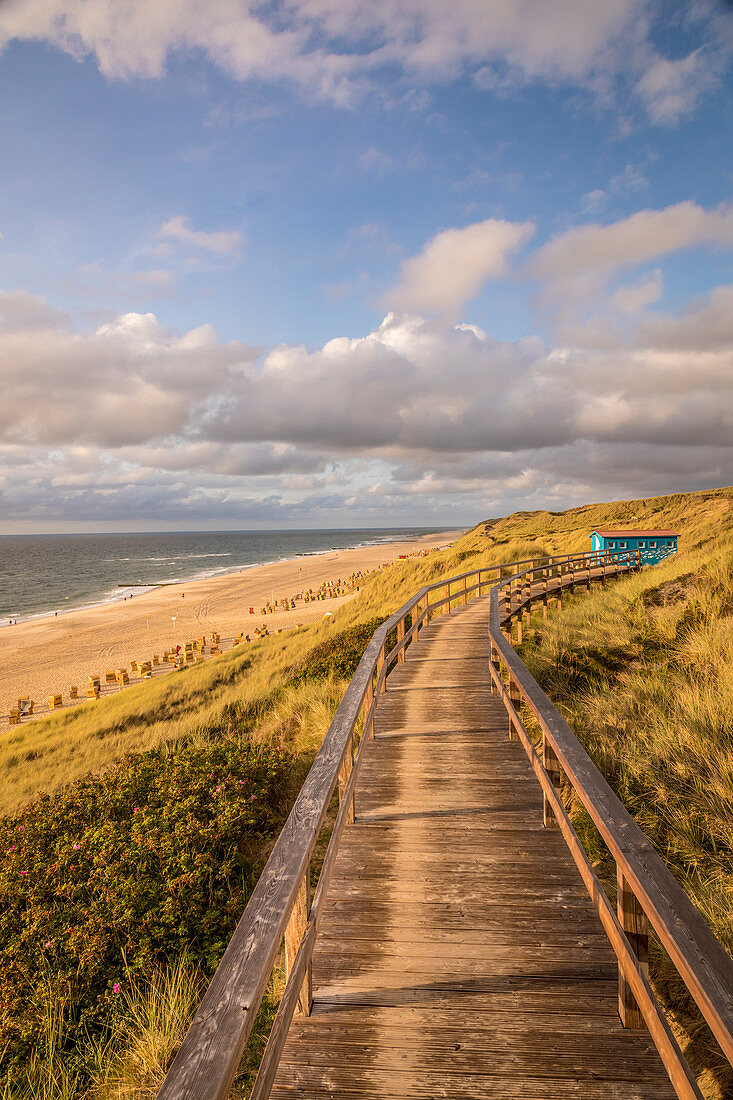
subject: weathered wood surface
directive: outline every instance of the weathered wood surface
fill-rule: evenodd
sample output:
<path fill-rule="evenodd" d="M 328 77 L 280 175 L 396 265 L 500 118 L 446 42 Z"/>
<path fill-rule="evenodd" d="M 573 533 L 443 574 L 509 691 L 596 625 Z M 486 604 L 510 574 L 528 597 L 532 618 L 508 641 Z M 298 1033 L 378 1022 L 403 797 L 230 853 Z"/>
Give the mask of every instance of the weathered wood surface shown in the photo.
<path fill-rule="evenodd" d="M 506 710 L 488 685 L 488 601 L 476 601 L 430 624 L 394 671 L 375 714 L 375 740 L 368 744 L 356 787 L 356 822 L 346 825 L 326 896 L 313 957 L 313 1014 L 294 1018 L 271 1092 L 272 1098 L 479 1097 L 499 1100 L 580 1097 L 596 1100 L 666 1100 L 674 1095 L 649 1034 L 623 1028 L 619 1019 L 617 962 L 559 830 L 543 828 L 543 797 L 520 743 L 508 740 Z"/>
<path fill-rule="evenodd" d="M 705 1018 L 728 1060 L 733 1062 L 733 961 L 637 824 L 615 794 L 557 709 L 543 692 L 519 657 L 503 637 L 500 627 L 501 610 L 496 592 L 491 594 L 489 619 L 494 643 L 513 680 L 518 684 L 523 700 L 536 717 L 546 739 L 551 742 L 556 759 L 609 849 L 625 879 L 628 890 L 637 899 Z"/>

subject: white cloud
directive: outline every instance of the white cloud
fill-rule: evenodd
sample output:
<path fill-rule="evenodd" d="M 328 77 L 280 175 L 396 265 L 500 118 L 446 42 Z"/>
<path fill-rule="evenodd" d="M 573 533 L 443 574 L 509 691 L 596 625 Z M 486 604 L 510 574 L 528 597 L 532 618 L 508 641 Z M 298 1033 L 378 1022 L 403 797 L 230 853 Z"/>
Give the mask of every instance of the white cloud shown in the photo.
<path fill-rule="evenodd" d="M 243 244 L 242 234 L 236 230 L 222 230 L 209 232 L 192 228 L 189 217 L 177 214 L 162 224 L 158 232 L 158 237 L 164 240 L 173 240 L 187 246 L 207 252 L 220 257 L 233 257 L 239 255 Z"/>
<path fill-rule="evenodd" d="M 632 314 L 659 300 L 662 294 L 663 288 L 661 271 L 657 270 L 647 278 L 639 282 L 623 286 L 616 290 L 612 297 L 613 304 L 624 313 Z"/>
<path fill-rule="evenodd" d="M 492 218 L 458 229 L 447 229 L 436 234 L 425 246 L 420 254 L 405 261 L 402 266 L 400 283 L 383 297 L 384 306 L 402 311 L 455 313 L 477 296 L 488 278 L 501 276 L 507 273 L 507 256 L 516 251 L 530 238 L 535 229 L 531 223 L 512 223 Z"/>
<path fill-rule="evenodd" d="M 677 122 L 681 116 L 688 114 L 695 108 L 699 99 L 713 84 L 717 75 L 712 67 L 710 56 L 699 49 L 684 57 L 671 60 L 660 56 L 651 60 L 636 86 L 636 91 L 645 103 L 651 119 L 656 123 L 669 124 Z"/>
<path fill-rule="evenodd" d="M 659 258 L 682 249 L 702 245 L 729 247 L 733 244 L 733 206 L 723 206 L 713 210 L 706 210 L 694 202 L 684 201 L 661 210 L 644 210 L 609 225 L 589 224 L 568 231 L 556 237 L 533 254 L 529 266 L 530 271 L 543 282 L 545 299 L 583 303 L 597 295 L 618 272 Z"/>
<path fill-rule="evenodd" d="M 264 521 L 269 500 L 269 522 L 343 522 L 343 508 L 366 522 L 413 522 L 434 510 L 444 522 L 458 508 L 457 521 L 514 507 L 562 505 L 587 496 L 645 493 L 733 481 L 733 287 L 722 287 L 675 318 L 642 310 L 599 342 L 593 329 L 577 329 L 573 344 L 553 348 L 534 336 L 514 342 L 494 340 L 477 326 L 389 314 L 377 329 L 360 338 L 335 338 L 316 351 L 285 344 L 264 354 L 242 343 L 223 343 L 209 324 L 181 334 L 169 331 L 153 314 L 125 313 L 89 332 L 74 331 L 65 315 L 23 292 L 0 297 L 0 370 L 4 399 L 0 407 L 0 503 L 4 519 L 73 517 L 78 523 L 151 517 L 179 523 L 210 520 Z"/>
<path fill-rule="evenodd" d="M 50 43 L 77 58 L 92 55 L 107 78 L 161 77 L 172 54 L 195 51 L 236 79 L 286 79 L 316 95 L 339 104 L 350 104 L 379 66 L 398 65 L 416 82 L 453 79 L 471 71 L 483 88 L 510 89 L 526 81 L 569 82 L 603 96 L 629 82 L 653 119 L 666 123 L 690 109 L 708 85 L 716 57 L 727 47 L 723 37 L 684 58 L 669 60 L 659 56 L 648 42 L 654 9 L 664 12 L 664 6 L 647 0 L 605 0 L 604 4 L 577 0 L 452 0 L 316 0 L 290 0 L 280 5 L 263 5 L 255 0 L 214 0 L 204 5 L 195 0 L 127 0 L 125 4 L 98 0 L 44 0 L 17 0 L 0 6 L 0 46 L 14 39 L 34 39 Z M 715 14 L 699 12 L 699 22 L 714 38 Z"/>

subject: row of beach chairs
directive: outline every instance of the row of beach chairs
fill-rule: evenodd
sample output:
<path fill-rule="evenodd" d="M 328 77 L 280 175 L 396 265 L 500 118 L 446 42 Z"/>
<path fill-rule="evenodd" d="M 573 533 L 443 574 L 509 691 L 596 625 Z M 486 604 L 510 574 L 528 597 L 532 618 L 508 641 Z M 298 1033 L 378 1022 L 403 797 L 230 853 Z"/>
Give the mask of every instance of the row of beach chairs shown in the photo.
<path fill-rule="evenodd" d="M 131 674 L 144 681 L 152 678 L 154 668 L 161 667 L 166 664 L 176 667 L 183 667 L 188 664 L 199 663 L 205 659 L 207 644 L 210 656 L 221 655 L 221 635 L 215 632 L 209 636 L 208 642 L 204 636 L 166 651 L 162 654 L 154 654 L 150 660 L 132 660 L 129 673 L 126 668 L 107 669 L 102 680 L 102 675 L 90 675 L 83 696 L 88 700 L 99 699 L 102 693 L 102 682 L 107 686 L 116 685 L 121 689 L 129 684 Z M 20 697 L 17 702 L 17 706 L 10 710 L 9 722 L 10 726 L 19 725 L 22 719 L 34 715 L 35 701 L 28 697 Z M 64 706 L 63 694 L 56 692 L 49 696 L 48 704 L 51 711 Z M 74 703 L 81 699 L 79 684 L 72 684 L 69 689 L 69 702 Z"/>

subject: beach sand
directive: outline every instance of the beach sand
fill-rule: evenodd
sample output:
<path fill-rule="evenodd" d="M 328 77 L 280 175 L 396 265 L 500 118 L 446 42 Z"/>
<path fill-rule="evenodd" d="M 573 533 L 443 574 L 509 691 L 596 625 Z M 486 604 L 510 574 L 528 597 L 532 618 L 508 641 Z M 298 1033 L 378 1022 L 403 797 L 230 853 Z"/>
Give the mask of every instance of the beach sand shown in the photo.
<path fill-rule="evenodd" d="M 316 621 L 352 597 L 348 596 L 308 603 L 299 600 L 295 609 L 262 616 L 260 610 L 266 602 L 312 588 L 316 591 L 322 582 L 371 570 L 417 551 L 450 545 L 460 534 L 453 531 L 370 547 L 329 552 L 251 568 L 235 573 L 162 587 L 119 601 L 0 628 L 0 727 L 7 727 L 7 714 L 21 696 L 33 698 L 40 710 L 47 711 L 49 694 L 59 692 L 67 703 L 70 685 L 77 684 L 83 698 L 88 675 L 104 675 L 107 669 L 129 668 L 131 660 L 149 660 L 153 654 L 216 631 L 221 635 L 223 647 L 230 648 L 233 636 L 243 631 L 252 635 L 256 626 L 266 625 L 270 632 Z M 249 606 L 255 607 L 255 615 L 249 615 Z"/>

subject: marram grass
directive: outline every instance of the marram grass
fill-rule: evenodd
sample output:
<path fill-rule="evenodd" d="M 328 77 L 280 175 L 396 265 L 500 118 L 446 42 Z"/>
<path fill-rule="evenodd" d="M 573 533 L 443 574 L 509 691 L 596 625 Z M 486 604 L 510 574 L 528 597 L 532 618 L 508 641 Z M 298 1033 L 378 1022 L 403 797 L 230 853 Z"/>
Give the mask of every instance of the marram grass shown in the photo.
<path fill-rule="evenodd" d="M 481 566 L 551 553 L 573 553 L 588 549 L 588 532 L 598 526 L 674 526 L 680 533 L 681 552 L 675 559 L 588 596 L 566 600 L 563 612 L 529 635 L 524 658 L 567 715 L 584 743 L 730 950 L 733 933 L 731 890 L 733 750 L 731 542 L 733 527 L 733 489 L 722 490 L 584 507 L 561 513 L 522 513 L 476 526 L 446 551 L 396 564 L 368 578 L 357 597 L 338 609 L 330 622 L 271 637 L 108 698 L 13 729 L 0 741 L 0 813 L 32 808 L 39 793 L 61 800 L 71 785 L 95 775 L 113 777 L 124 757 L 156 750 L 175 763 L 181 745 L 193 752 L 235 739 L 289 755 L 292 763 L 288 792 L 276 815 L 283 817 L 336 710 L 356 661 L 373 627 L 408 599 L 421 585 Z M 74 1095 L 94 1100 L 153 1097 L 190 1018 L 205 967 L 190 950 L 136 969 L 133 943 L 119 965 L 129 965 L 130 981 L 124 983 L 107 1022 L 84 1032 L 74 1008 L 40 966 L 33 980 L 37 1009 L 35 1050 L 20 1072 L 0 1086 L 0 1100 L 63 1100 Z M 710 1098 L 725 1096 L 726 1074 L 671 978 L 661 969 L 662 992 Z M 243 1066 L 242 1089 L 251 1080 L 276 1004 L 281 976 L 275 974 Z M 576 806 L 575 817 L 593 856 L 603 865 L 605 854 Z"/>

